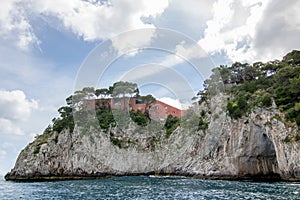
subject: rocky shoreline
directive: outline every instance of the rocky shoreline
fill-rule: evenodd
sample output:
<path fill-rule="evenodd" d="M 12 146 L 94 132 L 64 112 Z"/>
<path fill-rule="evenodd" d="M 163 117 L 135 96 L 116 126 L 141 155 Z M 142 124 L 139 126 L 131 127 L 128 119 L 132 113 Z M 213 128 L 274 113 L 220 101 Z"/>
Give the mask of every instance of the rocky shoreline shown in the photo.
<path fill-rule="evenodd" d="M 273 116 L 281 113 L 274 108 L 268 110 L 264 109 L 253 110 L 249 116 L 234 120 L 227 116 L 224 104 L 226 96 L 219 95 L 211 100 L 215 106 L 206 117 L 209 125 L 207 130 L 195 130 L 182 127 L 177 128 L 167 139 L 162 132 L 136 132 L 135 126 L 130 126 L 125 130 L 112 129 L 109 133 L 91 129 L 87 133 L 76 127 L 73 132 L 66 130 L 59 133 L 54 133 L 48 137 L 41 136 L 22 150 L 13 169 L 5 176 L 5 180 L 26 181 L 60 180 L 75 179 L 100 178 L 115 176 L 160 175 L 170 175 L 210 179 L 275 181 L 300 181 L 300 143 L 296 141 L 285 142 L 286 136 L 292 136 L 298 133 L 297 127 L 286 123 Z M 111 141 L 112 136 L 120 141 L 125 141 L 127 145 L 116 145 Z"/>
<path fill-rule="evenodd" d="M 44 176 L 39 174 L 29 175 L 24 177 L 12 175 L 9 173 L 4 177 L 7 181 L 30 182 L 49 181 L 72 180 L 98 179 L 105 178 L 117 177 L 126 176 L 147 176 L 164 177 L 168 177 L 172 176 L 177 177 L 194 178 L 214 180 L 223 180 L 242 181 L 244 180 L 262 182 L 282 181 L 293 182 L 300 182 L 300 179 L 284 179 L 279 176 L 279 174 L 259 175 L 251 176 L 243 175 L 245 176 L 214 175 L 210 175 L 210 176 L 194 174 L 184 173 L 168 173 L 168 174 L 152 172 L 144 173 L 132 174 L 128 173 L 120 174 L 111 174 L 103 173 L 86 175 L 48 175 Z"/>

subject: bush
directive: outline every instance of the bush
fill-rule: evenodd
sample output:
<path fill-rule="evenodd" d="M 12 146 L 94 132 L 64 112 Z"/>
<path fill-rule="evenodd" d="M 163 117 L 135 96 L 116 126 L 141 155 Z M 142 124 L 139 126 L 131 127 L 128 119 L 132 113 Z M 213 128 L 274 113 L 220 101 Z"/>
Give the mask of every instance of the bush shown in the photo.
<path fill-rule="evenodd" d="M 52 129 L 51 125 L 47 125 L 49 126 L 44 130 L 43 134 L 51 134 L 52 133 Z"/>
<path fill-rule="evenodd" d="M 169 138 L 172 133 L 180 124 L 180 120 L 179 118 L 175 116 L 175 117 L 171 115 L 170 114 L 167 118 L 167 119 L 164 126 L 166 130 L 166 138 Z"/>
<path fill-rule="evenodd" d="M 132 120 L 140 126 L 144 126 L 143 127 L 147 126 L 148 122 L 148 119 L 146 115 L 141 113 L 140 111 L 135 112 L 133 109 L 131 112 L 130 110 L 130 116 Z"/>
<path fill-rule="evenodd" d="M 266 107 L 270 107 L 272 104 L 272 99 L 270 94 L 269 93 L 265 93 L 261 98 L 261 100 L 262 106 Z"/>
<path fill-rule="evenodd" d="M 273 118 L 279 120 L 277 121 L 282 121 L 282 117 L 279 115 L 277 114 L 273 116 Z"/>
<path fill-rule="evenodd" d="M 33 154 L 38 154 L 40 150 L 40 146 L 35 146 L 34 149 Z"/>
<path fill-rule="evenodd" d="M 299 59 L 300 51 L 292 51 L 286 55 L 282 61 L 275 60 L 265 63 L 259 62 L 252 65 L 239 63 L 235 63 L 228 67 L 221 66 L 214 71 L 219 71 L 225 85 L 229 86 L 228 93 L 235 98 L 227 102 L 227 107 L 230 117 L 235 119 L 239 118 L 257 106 L 271 107 L 273 98 L 280 111 L 286 114 L 286 119 L 292 122 L 296 122 L 300 130 L 300 115 L 298 114 L 300 110 L 300 104 L 299 100 L 300 92 L 300 70 Z M 209 80 L 205 80 L 205 89 L 210 87 L 215 74 L 212 74 Z M 201 90 L 198 94 L 202 96 L 209 94 L 209 90 L 206 89 L 206 93 Z"/>
<path fill-rule="evenodd" d="M 200 117 L 205 117 L 206 113 L 205 110 L 202 110 L 200 114 L 202 116 Z"/>
<path fill-rule="evenodd" d="M 206 130 L 208 127 L 209 123 L 205 121 L 204 121 L 202 117 L 199 118 L 198 130 Z"/>
<path fill-rule="evenodd" d="M 120 149 L 122 146 L 122 141 L 117 138 L 113 137 L 110 137 L 110 142 L 111 140 L 112 144 L 118 146 Z"/>
<path fill-rule="evenodd" d="M 53 121 L 53 125 L 52 130 L 54 131 L 61 132 L 63 129 L 68 128 L 69 128 L 70 132 L 72 132 L 74 128 L 75 124 L 74 125 L 74 120 L 72 110 L 73 109 L 67 106 L 65 106 L 58 109 L 59 114 L 60 112 L 60 116 L 59 118 L 55 118 L 51 121 Z"/>
<path fill-rule="evenodd" d="M 234 119 L 238 119 L 238 118 L 242 117 L 243 113 L 244 114 L 243 110 L 241 110 L 238 104 L 234 102 L 229 100 L 227 103 L 227 109 L 229 113 L 229 116 Z"/>
<path fill-rule="evenodd" d="M 107 108 L 100 108 L 102 109 L 97 109 L 96 113 L 98 121 L 99 121 L 100 128 L 106 131 L 108 131 L 109 127 L 112 126 L 114 127 L 115 126 L 115 122 L 111 109 Z"/>

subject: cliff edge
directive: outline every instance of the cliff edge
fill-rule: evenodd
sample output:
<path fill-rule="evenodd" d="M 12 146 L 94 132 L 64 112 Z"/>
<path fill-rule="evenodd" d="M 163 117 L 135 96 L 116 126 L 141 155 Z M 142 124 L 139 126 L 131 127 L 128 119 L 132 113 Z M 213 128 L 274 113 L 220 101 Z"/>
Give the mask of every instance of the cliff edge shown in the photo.
<path fill-rule="evenodd" d="M 77 125 L 72 132 L 66 129 L 59 133 L 55 132 L 49 135 L 41 135 L 32 143 L 22 150 L 13 169 L 5 176 L 5 180 L 41 180 L 66 179 L 95 178 L 109 176 L 132 175 L 180 175 L 205 178 L 220 179 L 245 179 L 268 180 L 283 180 L 300 181 L 300 143 L 294 140 L 286 141 L 287 137 L 296 135 L 298 130 L 296 126 L 280 120 L 281 113 L 275 108 L 266 109 L 258 108 L 252 111 L 248 116 L 237 119 L 231 119 L 226 110 L 226 99 L 229 97 L 224 94 L 218 94 L 210 100 L 214 106 L 205 118 L 209 123 L 207 129 L 201 130 L 190 127 L 180 126 L 167 138 L 163 130 L 153 132 L 132 124 L 122 130 L 116 127 L 112 128 L 107 131 L 98 130 L 91 127 L 83 132 Z"/>
<path fill-rule="evenodd" d="M 218 179 L 243 179 L 300 181 L 300 51 L 294 50 L 283 57 L 282 61 L 276 60 L 265 63 L 257 62 L 252 64 L 235 62 L 230 66 L 221 66 L 214 69 L 210 78 L 204 81 L 204 89 L 198 93 L 193 107 L 183 112 L 163 103 L 155 104 L 155 99 L 152 95 L 140 96 L 137 84 L 119 81 L 108 88 L 96 89 L 88 87 L 76 92 L 66 99 L 68 105 L 59 109 L 60 118 L 55 119 L 49 127 L 20 153 L 14 168 L 5 176 L 5 180 L 34 180 L 95 178 L 108 176 L 131 175 L 179 175 Z M 96 100 L 92 96 L 103 97 Z M 166 121 L 160 122 L 161 116 Z"/>

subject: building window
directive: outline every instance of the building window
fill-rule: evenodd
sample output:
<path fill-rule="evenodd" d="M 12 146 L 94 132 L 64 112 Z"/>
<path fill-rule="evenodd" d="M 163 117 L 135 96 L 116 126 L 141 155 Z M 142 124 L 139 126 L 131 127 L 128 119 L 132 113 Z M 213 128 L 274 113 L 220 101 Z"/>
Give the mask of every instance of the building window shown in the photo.
<path fill-rule="evenodd" d="M 166 105 L 165 107 L 166 111 L 168 108 Z"/>
<path fill-rule="evenodd" d="M 136 99 L 135 102 L 137 104 L 144 104 L 144 100 L 140 99 Z"/>
<path fill-rule="evenodd" d="M 155 105 L 155 110 L 159 110 L 159 105 L 157 105 L 156 107 Z"/>
<path fill-rule="evenodd" d="M 117 106 L 121 106 L 121 101 L 119 100 L 114 100 L 114 105 Z"/>

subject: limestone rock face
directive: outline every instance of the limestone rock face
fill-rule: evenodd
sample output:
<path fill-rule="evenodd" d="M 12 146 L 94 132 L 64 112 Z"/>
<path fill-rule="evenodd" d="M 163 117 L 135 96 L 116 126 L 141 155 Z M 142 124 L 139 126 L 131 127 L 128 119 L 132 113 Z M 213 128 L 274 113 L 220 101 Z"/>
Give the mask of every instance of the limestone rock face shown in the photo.
<path fill-rule="evenodd" d="M 198 130 L 193 127 L 188 128 L 183 126 L 175 130 L 170 137 L 166 139 L 164 130 L 153 132 L 148 131 L 141 133 L 134 131 L 134 126 L 130 125 L 125 131 L 115 128 L 105 132 L 93 129 L 84 132 L 76 126 L 73 132 L 66 130 L 60 133 L 54 133 L 46 139 L 38 138 L 21 152 L 13 169 L 4 177 L 8 180 L 68 179 L 100 177 L 114 175 L 139 175 L 160 174 L 181 175 L 208 178 L 225 179 L 279 179 L 300 181 L 300 143 L 293 140 L 286 142 L 285 137 L 297 135 L 297 127 L 280 120 L 281 113 L 274 108 L 268 110 L 258 108 L 252 111 L 249 115 L 237 120 L 230 119 L 226 111 L 226 96 L 221 94 L 212 98 L 210 102 L 209 114 L 205 117 L 210 123 L 206 131 Z M 125 145 L 118 145 L 111 140 L 112 135 L 119 141 L 127 141 Z"/>

